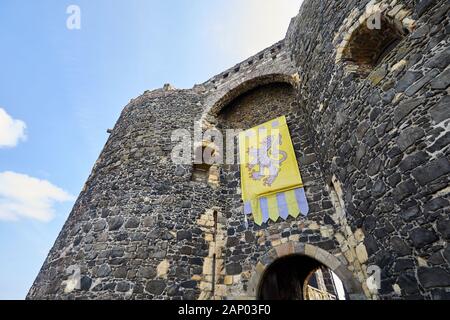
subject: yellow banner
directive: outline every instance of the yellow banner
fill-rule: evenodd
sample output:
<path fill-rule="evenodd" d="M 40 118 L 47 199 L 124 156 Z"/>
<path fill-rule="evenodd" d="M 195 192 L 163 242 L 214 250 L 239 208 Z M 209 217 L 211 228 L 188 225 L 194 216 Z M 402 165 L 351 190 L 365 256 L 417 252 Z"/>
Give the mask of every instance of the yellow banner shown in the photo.
<path fill-rule="evenodd" d="M 253 213 L 256 223 L 260 224 L 266 222 L 269 218 L 275 222 L 280 216 L 286 219 L 288 214 L 298 216 L 300 210 L 307 211 L 306 198 L 300 200 L 304 195 L 303 185 L 285 116 L 278 118 L 243 132 L 239 135 L 239 146 L 241 165 L 242 196 L 245 206 L 246 213 Z"/>

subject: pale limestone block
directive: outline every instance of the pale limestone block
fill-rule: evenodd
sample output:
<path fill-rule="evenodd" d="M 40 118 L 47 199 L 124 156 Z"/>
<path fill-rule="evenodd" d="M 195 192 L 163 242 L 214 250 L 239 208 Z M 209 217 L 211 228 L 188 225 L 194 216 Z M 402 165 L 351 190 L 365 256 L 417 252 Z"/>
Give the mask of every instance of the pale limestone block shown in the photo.
<path fill-rule="evenodd" d="M 165 258 L 157 267 L 157 277 L 162 278 L 167 278 L 167 276 L 170 265 L 169 261 L 166 259 Z"/>
<path fill-rule="evenodd" d="M 311 257 L 315 257 L 316 251 L 317 251 L 317 247 L 307 244 L 305 246 L 305 254 Z"/>

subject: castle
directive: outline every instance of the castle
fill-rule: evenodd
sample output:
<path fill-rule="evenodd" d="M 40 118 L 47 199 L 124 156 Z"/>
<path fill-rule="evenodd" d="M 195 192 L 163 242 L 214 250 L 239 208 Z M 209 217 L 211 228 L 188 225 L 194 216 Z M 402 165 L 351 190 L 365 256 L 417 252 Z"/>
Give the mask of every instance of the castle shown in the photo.
<path fill-rule="evenodd" d="M 161 89 L 146 92 L 125 107 L 74 207 L 28 295 L 31 299 L 336 299 L 336 278 L 341 281 L 347 299 L 450 299 L 450 208 L 449 203 L 450 143 L 450 3 L 446 0 L 305 0 L 297 17 L 292 19 L 285 39 L 200 85 L 188 90 L 177 90 L 168 85 Z M 176 164 L 170 159 L 175 143 L 170 137 L 175 129 L 194 129 L 194 123 L 200 122 L 203 129 L 247 129 L 283 115 L 286 116 L 310 209 L 308 215 L 258 225 L 243 213 L 238 164 Z M 202 148 L 202 142 L 192 147 Z"/>

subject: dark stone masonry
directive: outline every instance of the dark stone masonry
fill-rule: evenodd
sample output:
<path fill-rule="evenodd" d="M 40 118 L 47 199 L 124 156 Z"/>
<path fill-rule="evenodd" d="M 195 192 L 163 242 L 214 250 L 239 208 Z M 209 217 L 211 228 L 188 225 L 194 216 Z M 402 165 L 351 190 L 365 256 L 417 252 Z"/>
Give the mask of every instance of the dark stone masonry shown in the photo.
<path fill-rule="evenodd" d="M 168 85 L 161 89 L 146 92 L 125 107 L 77 201 L 28 295 L 28 299 L 258 299 L 268 268 L 280 258 L 293 255 L 303 256 L 332 270 L 343 282 L 348 299 L 450 299 L 450 159 L 450 3 L 446 0 L 357 0 L 339 1 L 305 0 L 298 16 L 292 19 L 285 39 L 202 84 L 187 90 L 177 90 Z M 178 165 L 171 160 L 172 151 L 179 142 L 171 140 L 174 129 L 188 129 L 194 136 L 194 123 L 199 121 L 204 129 L 246 129 L 286 114 L 310 207 L 308 216 L 258 226 L 244 216 L 240 190 L 239 166 L 235 164 L 204 166 L 196 164 Z M 381 282 L 374 288 L 369 280 L 375 269 Z"/>

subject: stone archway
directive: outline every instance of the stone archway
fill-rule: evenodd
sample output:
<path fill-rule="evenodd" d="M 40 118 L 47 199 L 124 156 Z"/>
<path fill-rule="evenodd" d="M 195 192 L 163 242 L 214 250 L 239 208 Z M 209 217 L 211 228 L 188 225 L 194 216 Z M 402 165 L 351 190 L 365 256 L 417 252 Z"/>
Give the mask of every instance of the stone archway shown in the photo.
<path fill-rule="evenodd" d="M 204 129 L 212 127 L 216 125 L 218 115 L 224 107 L 240 96 L 252 90 L 265 85 L 277 83 L 283 83 L 291 85 L 294 89 L 298 87 L 300 83 L 300 76 L 296 71 L 291 73 L 270 73 L 254 76 L 248 79 L 244 79 L 227 87 L 226 90 L 219 90 L 206 101 L 205 109 L 201 117 L 200 121 Z"/>
<path fill-rule="evenodd" d="M 287 242 L 272 249 L 259 260 L 248 283 L 247 290 L 247 296 L 254 299 L 258 299 L 265 273 L 268 267 L 281 258 L 296 255 L 302 255 L 313 259 L 333 271 L 339 278 L 342 282 L 347 293 L 350 299 L 361 300 L 366 299 L 366 298 L 361 285 L 354 277 L 346 265 L 333 255 L 322 249 L 312 245 L 298 242 Z"/>

